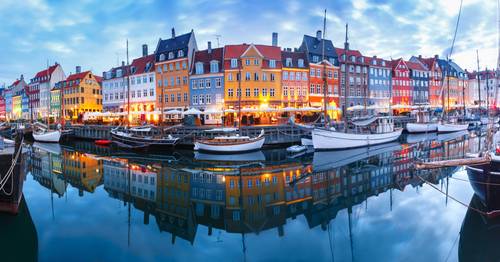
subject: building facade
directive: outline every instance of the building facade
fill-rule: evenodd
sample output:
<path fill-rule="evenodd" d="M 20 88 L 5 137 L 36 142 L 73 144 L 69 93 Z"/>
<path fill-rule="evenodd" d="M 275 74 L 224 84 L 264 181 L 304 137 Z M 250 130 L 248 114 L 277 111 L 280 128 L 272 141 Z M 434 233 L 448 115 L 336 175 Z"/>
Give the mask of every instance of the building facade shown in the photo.
<path fill-rule="evenodd" d="M 156 79 L 157 107 L 161 110 L 176 108 L 182 109 L 186 108 L 190 105 L 189 88 L 188 78 L 194 54 L 197 50 L 197 46 L 195 36 L 193 31 L 182 35 L 176 36 L 173 28 L 171 38 L 164 40 L 160 39 L 156 48 L 155 55 Z"/>
<path fill-rule="evenodd" d="M 443 85 L 443 76 L 442 71 L 437 62 L 438 57 L 437 55 L 433 57 L 428 58 L 424 58 L 420 55 L 417 57 L 413 56 L 410 60 L 412 62 L 419 62 L 428 69 L 428 79 L 429 103 L 432 108 L 437 108 L 442 106 L 442 96 L 441 98 L 443 88 L 442 83 Z"/>
<path fill-rule="evenodd" d="M 224 110 L 224 87 L 223 48 L 218 48 L 212 49 L 211 42 L 208 42 L 208 49 L 195 52 L 194 61 L 190 76 L 190 87 L 189 91 L 191 95 L 190 103 L 190 107 L 196 108 L 200 110 L 217 112 Z M 205 118 L 205 123 L 217 124 L 221 122 L 220 117 L 216 117 L 218 114 L 208 114 L 204 116 Z"/>
<path fill-rule="evenodd" d="M 58 83 L 58 87 L 61 88 L 61 107 L 64 111 L 64 115 L 66 120 L 74 121 L 82 118 L 84 113 L 89 112 L 101 112 L 103 105 L 101 85 L 99 84 L 100 78 L 93 75 L 91 71 L 80 72 L 80 68 L 77 67 L 76 73 L 71 75 L 65 80 Z"/>
<path fill-rule="evenodd" d="M 469 98 L 468 101 L 468 105 L 479 105 L 481 100 L 481 107 L 486 107 L 489 105 L 498 104 L 498 97 L 497 99 L 497 103 L 494 103 L 496 92 L 497 83 L 496 72 L 491 70 L 485 70 L 479 72 L 475 71 L 471 72 L 467 72 L 468 78 L 468 84 L 469 90 L 468 94 Z"/>
<path fill-rule="evenodd" d="M 313 78 L 313 73 L 310 73 L 308 60 L 305 52 L 301 52 L 296 50 L 286 49 L 281 52 L 282 72 L 281 80 L 282 78 L 282 99 L 284 106 L 299 108 L 309 106 L 311 96 L 317 92 L 310 93 L 309 89 L 309 75 Z M 328 79 L 333 81 L 333 64 L 329 70 L 332 71 L 332 76 Z M 334 93 L 330 92 L 328 97 L 332 97 Z M 328 83 L 333 87 L 334 83 Z"/>
<path fill-rule="evenodd" d="M 155 54 L 149 55 L 147 53 L 147 47 L 143 46 L 143 56 L 139 58 L 134 59 L 130 67 L 131 72 L 130 81 L 130 110 L 133 121 L 144 123 L 145 122 L 157 122 L 159 119 L 159 112 L 155 113 L 156 107 L 156 96 L 157 98 L 156 90 L 154 66 L 155 60 Z"/>
<path fill-rule="evenodd" d="M 468 100 L 466 96 L 468 93 L 468 77 L 464 70 L 459 66 L 451 60 L 446 60 L 437 58 L 437 62 L 441 69 L 444 75 L 443 84 L 443 90 L 442 94 L 444 97 L 445 105 L 445 110 L 455 110 L 463 108 L 464 102 Z"/>
<path fill-rule="evenodd" d="M 350 107 L 362 105 L 364 106 L 368 106 L 368 75 L 369 61 L 357 50 L 350 50 L 347 42 L 346 45 L 347 48 L 342 49 L 340 48 L 334 48 L 339 58 L 340 67 L 341 91 L 341 97 L 347 96 L 347 106 Z M 348 85 L 347 93 L 344 94 L 344 89 L 346 85 L 345 83 L 349 84 Z M 340 99 L 340 103 L 344 105 L 344 99 Z"/>
<path fill-rule="evenodd" d="M 407 112 L 411 110 L 413 99 L 413 89 L 411 85 L 410 74 L 409 68 L 404 60 L 401 58 L 396 60 L 391 61 L 391 65 L 392 69 L 391 73 L 392 75 L 392 94 L 393 100 L 392 102 L 394 110 L 398 112 Z"/>
<path fill-rule="evenodd" d="M 224 100 L 226 109 L 238 109 L 239 97 L 241 94 L 241 104 L 242 112 L 246 114 L 242 118 L 242 123 L 246 124 L 261 123 L 271 123 L 275 115 L 269 112 L 282 106 L 281 92 L 281 51 L 279 47 L 275 46 L 247 44 L 241 44 L 239 45 L 226 45 L 224 48 L 224 75 L 225 93 Z M 230 117 L 235 117 L 235 115 L 230 115 Z"/>
<path fill-rule="evenodd" d="M 121 66 L 113 68 L 106 72 L 103 72 L 102 85 L 102 90 L 103 102 L 102 106 L 104 112 L 124 112 L 127 95 L 128 77 L 125 76 L 129 70 L 129 66 L 126 66 L 123 61 Z"/>
<path fill-rule="evenodd" d="M 429 104 L 429 69 L 424 65 L 420 63 L 416 62 L 409 61 L 405 61 L 409 69 L 410 78 L 411 84 L 413 91 L 413 98 L 412 105 L 418 105 Z"/>
<path fill-rule="evenodd" d="M 60 64 L 56 63 L 54 65 L 50 66 L 46 69 L 40 71 L 30 80 L 29 87 L 27 93 L 29 98 L 29 102 L 30 106 L 33 111 L 33 118 L 46 118 L 49 113 L 50 99 L 50 95 L 51 91 L 55 84 L 66 79 L 65 74 Z"/>
<path fill-rule="evenodd" d="M 51 97 L 50 106 L 51 111 L 49 115 L 55 119 L 60 119 L 62 115 L 61 114 L 61 90 L 60 85 L 58 82 L 55 87 L 51 90 L 51 94 L 50 99 Z"/>
<path fill-rule="evenodd" d="M 374 108 L 378 112 L 388 112 L 392 89 L 392 82 L 390 61 L 387 61 L 383 59 L 374 56 L 372 57 L 365 57 L 365 59 L 369 64 L 369 71 L 368 76 L 369 80 L 368 85 L 368 94 L 369 99 L 368 104 Z"/>

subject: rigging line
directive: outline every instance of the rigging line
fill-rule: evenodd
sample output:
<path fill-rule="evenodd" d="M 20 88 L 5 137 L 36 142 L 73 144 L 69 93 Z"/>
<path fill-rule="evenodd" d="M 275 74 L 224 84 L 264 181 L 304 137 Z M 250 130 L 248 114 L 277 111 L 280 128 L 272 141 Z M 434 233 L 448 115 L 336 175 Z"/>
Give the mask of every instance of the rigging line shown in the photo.
<path fill-rule="evenodd" d="M 461 15 L 462 10 L 463 0 L 461 0 L 460 3 L 459 11 L 457 20 L 455 29 L 452 43 L 450 51 L 448 57 L 448 59 L 452 59 L 451 58 L 453 51 L 457 34 L 459 23 Z"/>
<path fill-rule="evenodd" d="M 460 234 L 457 234 L 457 237 L 456 237 L 454 242 L 450 249 L 445 261 L 446 262 L 449 260 L 451 254 L 453 249 L 456 244 L 458 239 L 459 239 Z"/>
<path fill-rule="evenodd" d="M 464 206 L 465 207 L 477 212 L 483 215 L 488 216 L 489 213 L 473 207 L 465 203 L 450 195 L 438 188 L 434 185 L 428 181 L 417 174 L 416 176 L 422 181 L 426 184 L 430 186 L 442 194 L 445 195 L 452 200 Z"/>

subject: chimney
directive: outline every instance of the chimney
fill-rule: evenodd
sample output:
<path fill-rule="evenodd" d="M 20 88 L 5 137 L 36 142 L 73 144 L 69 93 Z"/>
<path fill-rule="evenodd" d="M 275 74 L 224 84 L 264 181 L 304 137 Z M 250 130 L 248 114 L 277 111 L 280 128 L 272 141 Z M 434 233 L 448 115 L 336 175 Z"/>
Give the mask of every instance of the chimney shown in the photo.
<path fill-rule="evenodd" d="M 298 52 L 298 48 L 295 47 L 294 50 L 294 52 Z"/>
<path fill-rule="evenodd" d="M 148 48 L 147 44 L 143 44 L 142 47 L 142 51 L 143 57 L 147 56 L 148 54 Z"/>
<path fill-rule="evenodd" d="M 322 37 L 322 31 L 321 30 L 317 30 L 316 35 L 317 40 L 320 41 Z"/>
<path fill-rule="evenodd" d="M 377 56 L 375 55 L 374 54 L 373 59 L 377 59 Z"/>
<path fill-rule="evenodd" d="M 76 71 L 77 75 L 79 73 L 81 73 L 81 66 L 76 66 Z"/>
<path fill-rule="evenodd" d="M 277 32 L 273 32 L 272 35 L 272 46 L 278 46 L 278 34 Z"/>
<path fill-rule="evenodd" d="M 209 54 L 212 53 L 211 41 L 208 41 L 207 45 L 208 47 L 208 52 Z"/>
<path fill-rule="evenodd" d="M 439 58 L 439 55 L 435 54 L 437 55 L 434 55 L 434 58 L 437 59 Z"/>
<path fill-rule="evenodd" d="M 175 28 L 172 28 L 171 30 L 172 34 L 172 38 L 175 38 Z"/>
<path fill-rule="evenodd" d="M 122 67 L 125 66 L 125 62 L 123 60 L 122 63 Z"/>
<path fill-rule="evenodd" d="M 422 59 L 422 55 L 418 55 L 418 58 L 421 59 Z"/>
<path fill-rule="evenodd" d="M 21 74 L 20 79 L 23 80 L 24 78 L 23 74 Z"/>

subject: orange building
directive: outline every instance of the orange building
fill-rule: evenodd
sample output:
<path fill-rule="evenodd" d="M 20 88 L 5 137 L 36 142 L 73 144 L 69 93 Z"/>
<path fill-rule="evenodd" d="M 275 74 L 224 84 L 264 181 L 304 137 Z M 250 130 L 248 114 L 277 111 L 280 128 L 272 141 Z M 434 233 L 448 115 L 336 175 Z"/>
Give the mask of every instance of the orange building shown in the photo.
<path fill-rule="evenodd" d="M 328 61 L 326 60 L 316 63 L 310 63 L 309 92 L 309 103 L 311 106 L 323 108 L 324 98 L 324 81 L 325 73 L 326 71 L 327 89 L 327 102 L 329 110 L 330 118 L 338 119 L 339 115 L 337 110 L 331 110 L 340 107 L 339 94 L 339 68 Z"/>
<path fill-rule="evenodd" d="M 282 100 L 285 107 L 303 107 L 308 106 L 309 101 L 308 98 L 309 76 L 309 66 L 305 52 L 297 52 L 299 51 L 292 52 L 291 49 L 287 49 L 281 52 L 282 62 Z"/>
<path fill-rule="evenodd" d="M 193 30 L 189 33 L 178 36 L 174 35 L 176 30 L 172 29 L 172 37 L 164 40 L 160 39 L 155 52 L 156 84 L 157 104 L 157 108 L 163 109 L 172 108 L 186 108 L 190 105 L 189 96 L 189 73 L 194 53 L 197 49 L 197 46 Z"/>

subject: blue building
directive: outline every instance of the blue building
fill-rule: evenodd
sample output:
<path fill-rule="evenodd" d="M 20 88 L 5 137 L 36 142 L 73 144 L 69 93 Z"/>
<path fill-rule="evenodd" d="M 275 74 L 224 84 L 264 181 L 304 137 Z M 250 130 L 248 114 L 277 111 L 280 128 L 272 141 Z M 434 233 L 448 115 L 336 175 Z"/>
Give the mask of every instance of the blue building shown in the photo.
<path fill-rule="evenodd" d="M 410 60 L 406 62 L 407 65 L 410 71 L 409 74 L 413 91 L 413 99 L 412 103 L 415 105 L 430 104 L 429 95 L 429 70 L 423 63 L 419 62 L 414 62 Z"/>
<path fill-rule="evenodd" d="M 30 119 L 29 97 L 26 92 L 23 92 L 21 97 L 21 106 L 22 118 L 25 119 Z"/>
<path fill-rule="evenodd" d="M 322 31 L 318 30 L 315 37 L 308 35 L 303 35 L 303 40 L 298 51 L 305 52 L 309 60 L 309 63 L 320 63 L 322 58 L 323 52 L 323 44 L 324 46 L 324 51 L 325 59 L 329 61 L 333 66 L 339 66 L 338 56 L 331 40 L 325 39 L 322 38 Z"/>
<path fill-rule="evenodd" d="M 366 57 L 364 61 L 367 61 L 369 65 L 368 76 L 368 92 L 369 102 L 368 100 L 369 107 L 374 108 L 378 112 L 388 112 L 392 88 L 391 66 L 390 62 L 380 58 L 374 57 Z"/>
<path fill-rule="evenodd" d="M 204 111 L 211 111 L 215 114 L 208 114 L 204 115 L 205 119 L 205 124 L 216 124 L 221 123 L 221 118 L 219 113 L 214 113 L 222 110 L 224 106 L 224 86 L 223 63 L 223 48 L 218 48 L 212 49 L 210 41 L 208 44 L 208 50 L 196 51 L 194 58 L 194 65 L 191 70 L 190 77 L 189 92 L 191 96 L 190 102 L 190 106 Z"/>
<path fill-rule="evenodd" d="M 445 102 L 445 107 L 447 110 L 458 109 L 462 108 L 464 103 L 464 98 L 467 99 L 465 93 L 468 89 L 468 77 L 465 71 L 459 66 L 451 60 L 446 60 L 437 58 L 437 62 L 443 73 L 443 88 L 443 94 L 448 102 Z"/>
<path fill-rule="evenodd" d="M 191 187 L 190 198 L 193 203 L 195 213 L 197 217 L 208 217 L 214 219 L 218 219 L 223 218 L 223 210 L 226 203 L 226 183 L 223 175 L 217 174 L 210 172 L 193 172 L 191 175 Z"/>

